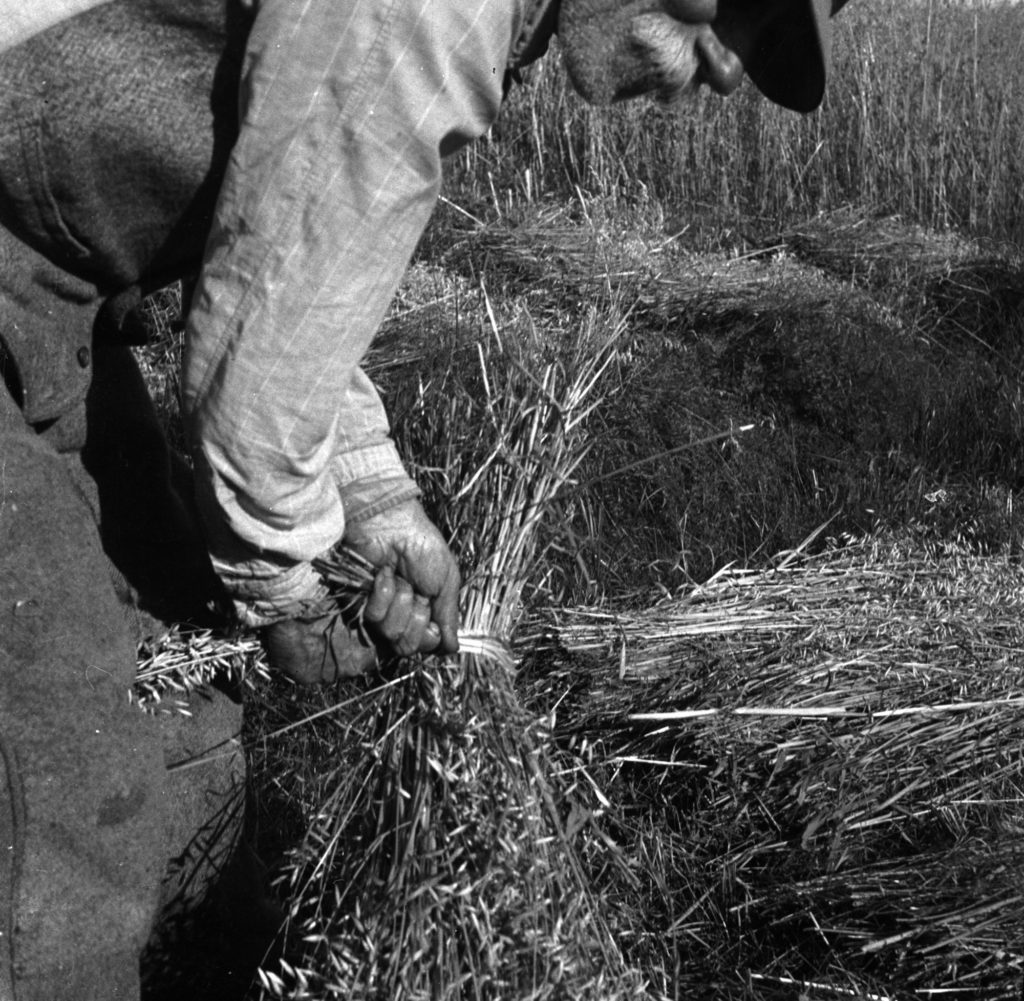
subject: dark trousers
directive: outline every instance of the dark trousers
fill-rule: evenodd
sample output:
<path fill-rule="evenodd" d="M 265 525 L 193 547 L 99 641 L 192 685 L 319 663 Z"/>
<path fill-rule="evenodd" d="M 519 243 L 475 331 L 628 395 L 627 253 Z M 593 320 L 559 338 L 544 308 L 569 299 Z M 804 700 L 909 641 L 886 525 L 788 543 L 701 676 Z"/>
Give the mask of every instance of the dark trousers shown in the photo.
<path fill-rule="evenodd" d="M 0 1001 L 103 1001 L 139 997 L 139 956 L 158 914 L 177 914 L 201 897 L 227 864 L 239 832 L 244 772 L 239 744 L 240 706 L 217 691 L 196 693 L 191 716 L 150 717 L 128 702 L 139 623 L 202 615 L 216 596 L 216 585 L 193 517 L 183 467 L 171 457 L 135 364 L 123 342 L 137 333 L 135 305 L 143 294 L 197 266 L 220 176 L 233 136 L 233 95 L 245 22 L 220 0 L 165 2 L 115 0 L 0 55 L 0 421 Z"/>

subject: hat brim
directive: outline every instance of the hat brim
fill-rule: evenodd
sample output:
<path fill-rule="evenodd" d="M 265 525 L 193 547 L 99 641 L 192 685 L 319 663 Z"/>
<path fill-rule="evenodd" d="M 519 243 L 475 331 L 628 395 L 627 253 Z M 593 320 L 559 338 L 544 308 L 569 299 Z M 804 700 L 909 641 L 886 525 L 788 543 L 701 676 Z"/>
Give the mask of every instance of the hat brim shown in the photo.
<path fill-rule="evenodd" d="M 831 0 L 795 0 L 788 9 L 766 25 L 758 39 L 757 45 L 745 65 L 747 75 L 768 99 L 784 107 L 803 113 L 815 110 L 823 99 L 831 52 L 831 32 L 829 20 L 834 6 Z"/>

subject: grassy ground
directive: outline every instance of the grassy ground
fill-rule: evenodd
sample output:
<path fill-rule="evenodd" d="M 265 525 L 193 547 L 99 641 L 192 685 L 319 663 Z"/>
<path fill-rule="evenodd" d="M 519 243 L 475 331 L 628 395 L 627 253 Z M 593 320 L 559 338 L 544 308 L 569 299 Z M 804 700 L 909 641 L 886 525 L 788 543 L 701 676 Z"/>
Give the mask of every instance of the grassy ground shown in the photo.
<path fill-rule="evenodd" d="M 804 121 L 766 107 L 744 92 L 726 104 L 702 99 L 685 115 L 653 107 L 597 114 L 578 105 L 549 65 L 515 98 L 499 131 L 461 158 L 371 358 L 401 447 L 465 565 L 470 627 L 514 648 L 518 672 L 476 653 L 449 666 L 402 664 L 370 683 L 304 694 L 257 676 L 248 735 L 263 846 L 284 855 L 281 888 L 293 908 L 287 965 L 267 971 L 263 995 L 298 997 L 1019 998 L 1024 972 L 1021 710 L 1021 520 L 1024 316 L 1020 178 L 1024 157 L 1020 7 L 857 0 L 837 30 L 837 70 L 824 112 Z M 165 344 L 154 348 L 155 388 L 174 385 L 174 361 Z M 226 654 L 258 660 L 253 643 Z"/>

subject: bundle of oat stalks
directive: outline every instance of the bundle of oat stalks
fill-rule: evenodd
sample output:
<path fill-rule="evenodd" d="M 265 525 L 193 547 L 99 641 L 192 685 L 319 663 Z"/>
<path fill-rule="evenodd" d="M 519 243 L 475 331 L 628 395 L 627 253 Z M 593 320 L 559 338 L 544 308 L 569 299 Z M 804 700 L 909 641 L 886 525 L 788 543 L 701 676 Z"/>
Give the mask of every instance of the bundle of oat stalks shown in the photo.
<path fill-rule="evenodd" d="M 448 368 L 427 374 L 411 398 L 417 413 L 405 422 L 423 437 L 406 448 L 420 461 L 446 473 L 439 518 L 461 557 L 466 577 L 461 604 L 466 651 L 445 663 L 405 661 L 392 665 L 384 681 L 331 721 L 335 749 L 317 783 L 319 804 L 305 841 L 289 867 L 293 930 L 307 945 L 305 968 L 291 985 L 266 977 L 273 992 L 286 994 L 307 978 L 317 983 L 318 996 L 402 998 L 625 997 L 637 989 L 563 826 L 568 806 L 557 778 L 547 728 L 523 709 L 515 691 L 512 658 L 499 656 L 521 613 L 521 593 L 542 550 L 541 527 L 583 456 L 583 431 L 609 353 L 586 331 L 574 364 L 555 361 L 538 335 L 504 342 L 494 329 Z M 359 570 L 335 555 L 320 567 L 331 585 L 341 591 L 359 585 Z"/>
<path fill-rule="evenodd" d="M 507 344 L 494 330 L 459 351 L 453 367 L 426 374 L 409 395 L 422 441 L 409 444 L 409 453 L 445 474 L 440 526 L 450 534 L 466 571 L 462 605 L 464 651 L 452 659 L 399 660 L 365 683 L 328 693 L 322 709 L 301 703 L 297 718 L 260 737 L 272 750 L 272 781 L 283 810 L 303 815 L 306 834 L 286 865 L 282 888 L 291 903 L 285 963 L 262 973 L 264 992 L 274 997 L 457 998 L 633 997 L 640 981 L 626 967 L 608 920 L 590 887 L 564 823 L 572 805 L 559 782 L 547 726 L 524 710 L 514 689 L 515 664 L 506 649 L 521 611 L 521 593 L 543 549 L 542 526 L 585 452 L 582 432 L 611 352 L 592 329 L 580 328 L 578 351 L 568 362 L 558 362 L 541 337 L 521 331 Z M 173 687 L 183 657 L 191 661 L 201 678 L 219 656 L 209 636 L 192 636 L 170 672 L 170 644 L 139 672 L 147 691 Z M 369 571 L 339 551 L 319 564 L 325 579 L 345 603 L 370 582 Z"/>

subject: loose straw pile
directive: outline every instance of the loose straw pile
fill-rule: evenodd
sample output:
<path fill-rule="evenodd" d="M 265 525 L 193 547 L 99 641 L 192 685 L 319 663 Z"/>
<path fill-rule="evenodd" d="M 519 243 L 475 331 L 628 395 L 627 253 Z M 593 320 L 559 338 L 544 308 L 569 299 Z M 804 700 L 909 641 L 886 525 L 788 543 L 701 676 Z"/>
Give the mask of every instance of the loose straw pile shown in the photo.
<path fill-rule="evenodd" d="M 874 539 L 760 572 L 733 570 L 640 611 L 561 610 L 533 636 L 549 665 L 536 676 L 534 698 L 554 708 L 556 734 L 586 749 L 586 766 L 624 816 L 658 816 L 676 801 L 688 803 L 675 838 L 653 829 L 623 849 L 639 858 L 658 849 L 664 872 L 686 874 L 670 893 L 675 913 L 687 915 L 674 933 L 701 945 L 691 956 L 693 977 L 757 976 L 758 992 L 797 981 L 856 989 L 856 996 L 913 996 L 933 988 L 993 999 L 1016 996 L 1024 969 L 1024 851 L 1024 575 L 1016 561 L 952 548 L 937 554 L 908 542 Z M 637 925 L 653 919 L 658 902 L 638 903 Z"/>

